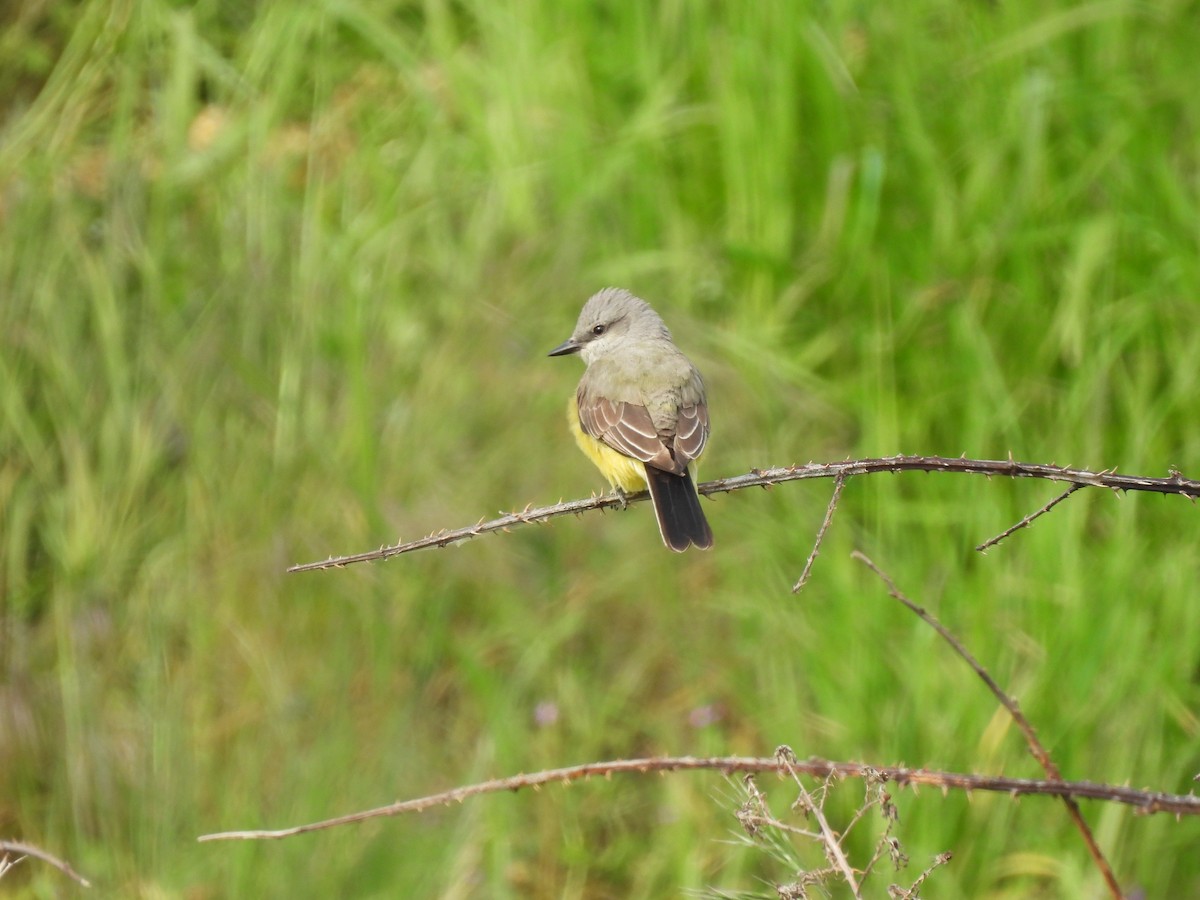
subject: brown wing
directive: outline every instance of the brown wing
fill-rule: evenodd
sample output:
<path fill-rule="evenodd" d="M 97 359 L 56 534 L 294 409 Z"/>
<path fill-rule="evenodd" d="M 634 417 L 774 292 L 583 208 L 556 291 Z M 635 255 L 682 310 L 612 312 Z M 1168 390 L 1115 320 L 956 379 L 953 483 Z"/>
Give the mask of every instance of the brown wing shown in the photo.
<path fill-rule="evenodd" d="M 580 424 L 584 431 L 621 453 L 665 471 L 682 474 L 686 468 L 687 461 L 677 462 L 655 427 L 646 407 L 626 402 L 589 397 L 581 390 L 576 393 Z"/>

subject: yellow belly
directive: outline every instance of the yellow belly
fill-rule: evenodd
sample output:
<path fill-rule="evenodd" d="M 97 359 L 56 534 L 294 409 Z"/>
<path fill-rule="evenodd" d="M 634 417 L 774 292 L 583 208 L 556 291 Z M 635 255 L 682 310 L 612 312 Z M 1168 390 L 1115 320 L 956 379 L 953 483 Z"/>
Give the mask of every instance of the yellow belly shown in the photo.
<path fill-rule="evenodd" d="M 571 396 L 568 403 L 567 416 L 570 430 L 578 446 L 600 471 L 613 487 L 628 492 L 644 490 L 648 485 L 644 464 L 617 451 L 583 431 L 580 425 L 575 396 Z"/>

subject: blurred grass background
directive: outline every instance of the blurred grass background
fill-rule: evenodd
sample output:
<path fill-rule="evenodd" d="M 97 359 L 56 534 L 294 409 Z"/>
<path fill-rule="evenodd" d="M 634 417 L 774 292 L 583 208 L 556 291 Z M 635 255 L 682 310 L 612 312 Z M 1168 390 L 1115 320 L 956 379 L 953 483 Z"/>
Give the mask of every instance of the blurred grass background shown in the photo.
<path fill-rule="evenodd" d="M 710 888 L 764 894 L 792 875 L 769 855 L 734 845 L 736 791 L 714 776 L 680 775 L 485 798 L 455 808 L 263 845 L 195 844 L 204 831 L 291 825 L 518 771 L 638 754 L 769 754 L 782 742 L 804 755 L 1037 777 L 1022 741 L 958 660 L 847 556 L 861 547 L 959 635 L 1021 702 L 1066 776 L 1187 792 L 1200 765 L 1200 554 L 1196 508 L 1176 498 L 1082 493 L 982 558 L 970 549 L 1058 493 L 1056 485 L 914 475 L 852 480 L 809 587 L 790 596 L 833 485 L 807 484 L 721 497 L 707 505 L 717 548 L 676 558 L 661 547 L 648 508 L 567 520 L 369 567 L 285 578 L 285 565 L 363 549 L 603 487 L 565 432 L 561 409 L 581 370 L 544 354 L 569 333 L 583 299 L 603 284 L 625 285 L 654 303 L 708 379 L 715 431 L 703 473 L 712 478 L 770 465 L 902 452 L 1015 458 L 1153 475 L 1200 471 L 1200 93 L 1196 89 L 1200 4 L 982 2 L 752 4 L 321 0 L 315 3 L 27 2 L 4 6 L 0 61 L 0 834 L 57 851 L 95 880 L 99 896 L 208 898 L 240 896 L 656 897 Z M 1098 897 L 1102 886 L 1061 807 L 1047 800 L 902 794 L 899 835 L 916 871 L 945 849 L 956 856 L 926 887 L 928 897 Z M 1092 803 L 1084 808 L 1125 887 L 1158 897 L 1200 894 L 1197 825 Z M 4 878 L 17 897 L 71 892 L 60 874 L 30 862 Z M 785 808 L 789 790 L 762 783 Z"/>

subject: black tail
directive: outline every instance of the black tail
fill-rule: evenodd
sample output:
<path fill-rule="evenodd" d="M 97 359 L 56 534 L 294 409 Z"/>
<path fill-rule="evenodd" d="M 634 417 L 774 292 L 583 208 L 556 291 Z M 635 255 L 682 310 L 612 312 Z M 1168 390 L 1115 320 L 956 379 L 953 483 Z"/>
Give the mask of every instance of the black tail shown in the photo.
<path fill-rule="evenodd" d="M 646 465 L 649 487 L 661 535 L 665 545 L 673 551 L 682 552 L 693 544 L 702 549 L 712 548 L 713 540 L 712 533 L 701 506 L 690 471 L 681 476 Z"/>

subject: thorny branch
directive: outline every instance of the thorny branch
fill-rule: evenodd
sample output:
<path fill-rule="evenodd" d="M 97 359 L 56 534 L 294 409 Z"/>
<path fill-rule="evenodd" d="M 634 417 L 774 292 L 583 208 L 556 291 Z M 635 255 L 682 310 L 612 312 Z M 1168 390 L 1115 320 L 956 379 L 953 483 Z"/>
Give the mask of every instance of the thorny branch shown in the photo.
<path fill-rule="evenodd" d="M 1020 529 L 1030 526 L 1034 520 L 1047 513 L 1056 506 L 1077 491 L 1082 489 L 1084 485 L 1076 483 L 1034 512 L 1024 517 L 1016 523 L 997 535 L 976 546 L 975 550 L 983 554 L 991 547 L 996 545 Z"/>
<path fill-rule="evenodd" d="M 1164 812 L 1178 816 L 1200 816 L 1200 797 L 1146 791 L 1122 786 L 1093 783 L 1026 779 L 891 767 L 875 767 L 860 763 L 830 761 L 814 758 L 784 764 L 776 757 L 660 757 L 591 763 L 492 780 L 313 823 L 276 830 L 233 831 L 202 835 L 198 841 L 279 839 L 377 818 L 422 811 L 483 795 L 559 783 L 566 784 L 596 776 L 706 770 L 728 774 L 773 772 L 785 776 L 792 771 L 815 777 L 882 778 L 901 787 L 931 787 L 943 790 L 1002 792 L 1014 797 L 1031 795 L 1093 799 L 1130 805 L 1143 814 Z"/>
<path fill-rule="evenodd" d="M 883 581 L 890 595 L 933 628 L 971 668 L 1008 712 L 1024 736 L 1031 753 L 1051 781 L 1061 783 L 1063 779 L 1058 768 L 1037 736 L 1036 731 L 1020 709 L 1017 701 L 1006 693 L 956 636 L 935 617 L 910 599 L 899 590 L 892 579 L 864 554 L 856 550 L 851 555 L 866 566 Z M 1122 894 L 1114 873 L 1096 842 L 1093 834 L 1074 798 L 1064 794 L 1063 799 L 1070 817 L 1079 831 L 1112 896 L 1120 900 Z"/>
<path fill-rule="evenodd" d="M 1051 480 L 1086 487 L 1107 488 L 1116 491 L 1144 491 L 1200 498 L 1200 481 L 1190 480 L 1174 469 L 1167 478 L 1117 475 L 1114 471 L 1094 472 L 1051 465 L 1024 463 L 1013 460 L 980 460 L 931 456 L 897 456 L 884 458 L 801 465 L 752 471 L 748 474 L 706 482 L 697 488 L 702 495 L 709 495 L 814 478 L 838 478 L 887 472 L 924 471 Z M 294 572 L 343 567 L 355 563 L 381 560 L 422 549 L 446 547 L 481 535 L 524 525 L 542 523 L 561 515 L 578 514 L 596 509 L 619 508 L 646 500 L 649 494 L 644 491 L 620 497 L 610 494 L 541 507 L 528 506 L 519 512 L 510 512 L 490 521 L 481 520 L 474 525 L 436 532 L 418 540 L 381 547 L 375 550 L 292 566 L 286 571 Z"/>
<path fill-rule="evenodd" d="M 930 624 L 973 669 L 1011 714 L 1048 777 L 1044 781 L 866 766 L 813 759 L 803 763 L 778 755 L 774 760 L 732 757 L 700 759 L 690 757 L 628 760 L 569 767 L 464 786 L 446 792 L 313 823 L 272 831 L 237 831 L 203 835 L 198 840 L 277 839 L 375 818 L 419 811 L 482 794 L 603 775 L 707 769 L 728 773 L 773 771 L 796 778 L 798 772 L 817 777 L 854 777 L 889 780 L 903 786 L 933 785 L 943 789 L 1003 791 L 1012 795 L 1035 794 L 1062 797 L 1113 897 L 1121 897 L 1120 888 L 1076 802 L 1079 797 L 1131 804 L 1143 813 L 1166 811 L 1179 815 L 1200 815 L 1200 798 L 1143 791 L 1086 782 L 1065 782 L 1018 706 L 954 636 L 933 617 L 902 594 L 889 577 L 862 553 L 854 554 L 887 584 L 890 594 Z M 1085 486 L 1180 495 L 1194 500 L 1200 496 L 1200 483 L 1173 469 L 1167 478 L 1116 475 L 1115 470 L 1096 472 L 1042 464 L 940 457 L 900 456 L 752 471 L 748 474 L 704 483 L 697 490 L 706 495 L 813 478 L 835 478 L 835 487 L 815 544 L 793 592 L 803 588 L 836 510 L 846 480 L 851 476 L 902 471 L 951 472 L 1056 481 L 1070 485 L 1066 491 L 976 549 L 983 551 L 1031 523 Z M 646 500 L 647 492 L 618 496 L 606 495 L 514 512 L 461 529 L 440 531 L 419 540 L 357 554 L 294 566 L 288 572 L 340 567 L 359 562 L 379 560 L 430 547 L 445 547 L 480 535 L 527 524 L 542 523 L 561 515 L 625 506 Z M 817 817 L 833 869 L 840 872 L 857 897 L 858 885 L 834 833 Z"/>
<path fill-rule="evenodd" d="M 799 578 L 792 588 L 792 594 L 800 593 L 808 580 L 826 534 L 830 526 L 846 482 L 846 476 L 838 475 L 835 480 L 834 490 L 828 504 L 825 516 L 816 536 L 813 547 Z"/>

